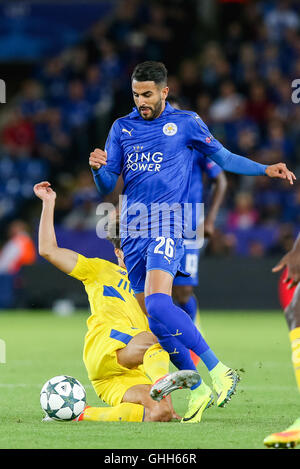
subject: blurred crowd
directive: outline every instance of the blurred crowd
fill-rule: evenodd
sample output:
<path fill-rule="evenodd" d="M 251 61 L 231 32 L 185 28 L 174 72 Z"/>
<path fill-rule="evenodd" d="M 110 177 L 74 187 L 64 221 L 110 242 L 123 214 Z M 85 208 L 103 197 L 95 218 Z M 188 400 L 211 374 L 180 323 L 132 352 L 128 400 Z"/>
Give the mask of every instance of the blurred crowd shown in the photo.
<path fill-rule="evenodd" d="M 32 222 L 37 212 L 32 190 L 33 183 L 48 179 L 59 193 L 56 222 L 70 229 L 93 229 L 97 221 L 95 207 L 100 200 L 88 167 L 88 155 L 96 147 L 103 147 L 108 131 L 114 119 L 131 111 L 130 75 L 136 63 L 146 60 L 162 60 L 168 68 L 170 93 L 179 99 L 183 108 L 197 111 L 215 136 L 229 150 L 265 164 L 271 164 L 283 161 L 300 177 L 300 106 L 292 101 L 292 81 L 300 76 L 300 4 L 296 1 L 264 1 L 227 4 L 222 2 L 212 14 L 212 21 L 203 17 L 199 2 L 192 0 L 149 1 L 143 0 L 118 1 L 114 13 L 97 21 L 78 45 L 35 65 L 31 78 L 21 83 L 19 92 L 11 103 L 1 108 L 0 173 L 0 227 L 19 216 Z M 207 251 L 208 255 L 242 254 L 260 257 L 266 254 L 277 254 L 288 250 L 300 225 L 300 182 L 291 187 L 285 182 L 271 180 L 263 176 L 254 178 L 228 174 L 228 191 L 218 221 L 218 225 Z M 116 200 L 116 192 L 108 200 Z"/>

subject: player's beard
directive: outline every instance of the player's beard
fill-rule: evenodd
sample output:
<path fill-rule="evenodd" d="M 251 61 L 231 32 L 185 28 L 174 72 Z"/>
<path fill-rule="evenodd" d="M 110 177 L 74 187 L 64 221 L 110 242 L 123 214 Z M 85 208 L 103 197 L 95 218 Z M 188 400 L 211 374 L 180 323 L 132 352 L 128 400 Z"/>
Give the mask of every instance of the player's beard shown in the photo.
<path fill-rule="evenodd" d="M 153 110 L 151 107 L 145 106 L 143 107 L 151 110 L 151 113 L 150 111 L 149 116 L 143 116 L 141 110 L 141 106 L 138 110 L 142 118 L 146 120 L 152 120 L 156 118 L 160 115 L 162 108 L 162 99 L 160 99 L 154 107 Z"/>

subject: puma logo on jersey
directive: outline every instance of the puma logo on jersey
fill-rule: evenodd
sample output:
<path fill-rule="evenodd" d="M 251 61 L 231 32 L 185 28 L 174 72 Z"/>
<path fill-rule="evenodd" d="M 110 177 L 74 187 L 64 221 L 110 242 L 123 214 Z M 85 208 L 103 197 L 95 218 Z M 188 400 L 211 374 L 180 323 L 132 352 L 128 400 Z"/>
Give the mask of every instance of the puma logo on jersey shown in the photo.
<path fill-rule="evenodd" d="M 132 128 L 130 131 L 124 128 L 122 128 L 122 132 L 127 132 L 131 137 L 132 135 L 131 134 L 133 130 Z"/>

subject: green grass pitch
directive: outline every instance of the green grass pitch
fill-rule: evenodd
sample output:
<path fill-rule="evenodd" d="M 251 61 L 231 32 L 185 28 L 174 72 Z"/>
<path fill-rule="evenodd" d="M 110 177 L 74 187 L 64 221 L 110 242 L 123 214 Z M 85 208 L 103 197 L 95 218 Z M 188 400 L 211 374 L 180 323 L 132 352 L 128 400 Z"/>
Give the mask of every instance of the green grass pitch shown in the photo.
<path fill-rule="evenodd" d="M 300 414 L 299 396 L 296 386 L 290 357 L 291 353 L 286 324 L 281 312 L 223 312 L 203 311 L 201 317 L 206 338 L 217 355 L 224 363 L 241 370 L 241 380 L 237 393 L 223 410 L 214 406 L 206 411 L 200 424 L 184 425 L 175 421 L 168 423 L 112 423 L 69 422 L 41 423 L 42 413 L 39 403 L 39 393 L 44 382 L 55 375 L 66 374 L 76 377 L 85 386 L 89 405 L 101 405 L 88 380 L 82 360 L 82 350 L 88 312 L 82 312 L 69 317 L 58 317 L 48 312 L 36 311 L 0 312 L 0 338 L 6 342 L 7 363 L 0 366 L 0 448 L 95 448 L 118 449 L 131 448 L 156 449 L 173 448 L 180 449 L 263 448 L 263 438 L 270 433 L 282 430 L 293 422 Z M 181 416 L 187 407 L 188 391 L 176 391 L 173 395 L 173 402 L 176 410 Z M 209 383 L 209 376 L 201 364 L 199 370 L 204 379 Z"/>

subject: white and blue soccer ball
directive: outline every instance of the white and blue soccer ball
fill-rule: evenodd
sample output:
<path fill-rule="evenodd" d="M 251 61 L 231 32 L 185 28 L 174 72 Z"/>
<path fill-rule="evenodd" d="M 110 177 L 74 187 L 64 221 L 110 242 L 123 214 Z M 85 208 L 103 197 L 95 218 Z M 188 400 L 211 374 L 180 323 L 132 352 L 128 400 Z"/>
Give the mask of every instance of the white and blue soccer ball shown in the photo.
<path fill-rule="evenodd" d="M 69 421 L 74 419 L 80 415 L 86 406 L 86 393 L 84 388 L 78 380 L 72 377 L 65 375 L 61 375 L 52 378 L 45 383 L 41 390 L 40 397 L 40 403 L 42 408 L 50 419 Z"/>

